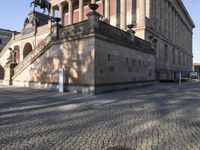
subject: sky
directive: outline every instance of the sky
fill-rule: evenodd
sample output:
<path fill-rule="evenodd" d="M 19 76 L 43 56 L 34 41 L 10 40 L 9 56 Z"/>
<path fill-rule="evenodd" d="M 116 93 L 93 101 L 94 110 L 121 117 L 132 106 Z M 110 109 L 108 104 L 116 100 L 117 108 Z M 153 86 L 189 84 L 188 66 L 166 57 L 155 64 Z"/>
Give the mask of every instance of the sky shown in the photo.
<path fill-rule="evenodd" d="M 1 0 L 0 9 L 0 28 L 8 29 L 17 31 L 21 31 L 25 19 L 27 15 L 32 9 L 30 8 L 30 4 L 32 0 Z M 184 3 L 196 26 L 196 27 L 193 32 L 193 47 L 194 63 L 200 63 L 200 47 L 197 45 L 200 45 L 200 0 L 182 0 Z"/>

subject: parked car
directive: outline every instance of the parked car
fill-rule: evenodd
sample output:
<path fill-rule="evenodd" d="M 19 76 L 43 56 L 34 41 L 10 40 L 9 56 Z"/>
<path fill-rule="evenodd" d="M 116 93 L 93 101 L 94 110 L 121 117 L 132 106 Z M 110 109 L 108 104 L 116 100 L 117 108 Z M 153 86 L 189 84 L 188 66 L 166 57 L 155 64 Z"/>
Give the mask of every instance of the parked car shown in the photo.
<path fill-rule="evenodd" d="M 199 79 L 199 75 L 198 72 L 191 72 L 190 74 L 190 78 L 193 79 Z"/>

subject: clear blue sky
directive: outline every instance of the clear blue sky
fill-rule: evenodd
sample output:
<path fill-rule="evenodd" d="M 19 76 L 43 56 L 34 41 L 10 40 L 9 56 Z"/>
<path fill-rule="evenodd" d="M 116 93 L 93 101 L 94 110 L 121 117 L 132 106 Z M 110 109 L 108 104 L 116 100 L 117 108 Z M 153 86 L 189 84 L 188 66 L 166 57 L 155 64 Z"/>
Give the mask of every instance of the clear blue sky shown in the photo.
<path fill-rule="evenodd" d="M 30 4 L 31 0 L 1 0 L 0 11 L 0 28 L 3 28 L 12 30 L 21 31 L 23 24 L 24 20 L 29 12 L 33 9 L 30 8 Z M 200 64 L 200 47 L 197 45 L 200 45 L 200 4 L 200 0 L 183 0 L 187 9 L 191 16 L 196 26 L 196 27 L 194 30 L 193 42 L 193 46 L 194 62 L 199 62 Z"/>

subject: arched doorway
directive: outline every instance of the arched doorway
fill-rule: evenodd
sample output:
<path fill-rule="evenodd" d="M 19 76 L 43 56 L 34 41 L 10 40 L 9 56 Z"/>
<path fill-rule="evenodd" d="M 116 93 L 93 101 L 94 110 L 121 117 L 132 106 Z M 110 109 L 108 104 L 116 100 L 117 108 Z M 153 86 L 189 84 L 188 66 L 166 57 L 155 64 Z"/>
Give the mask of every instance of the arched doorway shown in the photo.
<path fill-rule="evenodd" d="M 20 61 L 20 48 L 17 44 L 15 47 L 14 45 L 14 50 L 16 53 L 16 62 L 19 63 Z"/>
<path fill-rule="evenodd" d="M 0 80 L 3 80 L 4 78 L 4 72 L 5 72 L 3 67 L 0 65 Z"/>
<path fill-rule="evenodd" d="M 25 58 L 33 49 L 31 44 L 30 43 L 26 43 L 23 50 L 23 58 Z"/>

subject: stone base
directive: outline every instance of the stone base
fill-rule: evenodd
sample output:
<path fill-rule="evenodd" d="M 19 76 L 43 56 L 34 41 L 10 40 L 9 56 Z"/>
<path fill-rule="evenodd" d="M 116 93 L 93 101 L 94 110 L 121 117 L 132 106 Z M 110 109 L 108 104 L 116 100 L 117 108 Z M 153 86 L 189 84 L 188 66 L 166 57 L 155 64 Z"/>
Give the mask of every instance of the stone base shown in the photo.
<path fill-rule="evenodd" d="M 2 85 L 12 85 L 12 81 L 10 80 L 3 80 L 2 83 Z"/>
<path fill-rule="evenodd" d="M 13 85 L 19 87 L 24 87 L 36 89 L 40 89 L 53 90 L 53 91 L 56 90 L 54 91 L 58 90 L 58 83 L 41 83 L 37 82 L 39 83 L 29 82 L 17 81 L 13 81 Z"/>
<path fill-rule="evenodd" d="M 108 92 L 118 91 L 123 90 L 131 89 L 148 86 L 156 85 L 157 82 L 155 81 L 143 81 L 139 82 L 128 83 L 110 84 L 97 85 L 81 84 L 65 84 L 65 92 L 79 93 L 88 94 L 98 94 Z M 58 91 L 59 89 L 58 83 L 39 83 L 27 82 L 13 81 L 13 85 L 15 86 L 22 87 L 34 88 L 39 89 L 44 89 L 49 90 Z"/>
<path fill-rule="evenodd" d="M 127 90 L 131 89 L 144 87 L 156 85 L 158 83 L 155 81 L 137 81 L 139 82 L 126 83 L 110 84 L 108 84 L 96 85 L 95 90 L 95 94 L 103 93 L 108 92 L 112 92 L 116 91 Z"/>
<path fill-rule="evenodd" d="M 17 64 L 7 64 L 7 66 L 6 64 L 4 68 L 5 70 L 5 74 L 3 82 L 3 85 L 12 85 L 12 78 L 14 74 L 14 68 L 15 68 Z"/>

